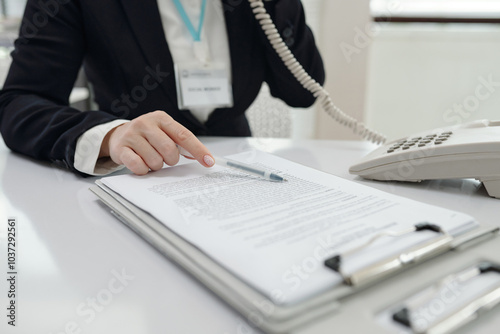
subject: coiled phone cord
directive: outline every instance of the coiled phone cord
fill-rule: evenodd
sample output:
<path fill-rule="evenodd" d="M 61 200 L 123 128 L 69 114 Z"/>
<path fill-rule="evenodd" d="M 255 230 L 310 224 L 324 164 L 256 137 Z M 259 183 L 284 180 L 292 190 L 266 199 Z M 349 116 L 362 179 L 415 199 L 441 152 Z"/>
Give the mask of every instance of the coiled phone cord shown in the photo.
<path fill-rule="evenodd" d="M 249 0 L 253 12 L 257 20 L 260 24 L 270 43 L 286 66 L 303 87 L 312 93 L 318 100 L 322 108 L 334 119 L 341 124 L 353 130 L 354 133 L 369 141 L 379 144 L 384 143 L 386 139 L 383 135 L 367 128 L 363 123 L 359 122 L 354 118 L 346 114 L 334 104 L 326 90 L 307 73 L 284 42 L 270 16 L 267 12 L 262 1 L 263 0 Z"/>

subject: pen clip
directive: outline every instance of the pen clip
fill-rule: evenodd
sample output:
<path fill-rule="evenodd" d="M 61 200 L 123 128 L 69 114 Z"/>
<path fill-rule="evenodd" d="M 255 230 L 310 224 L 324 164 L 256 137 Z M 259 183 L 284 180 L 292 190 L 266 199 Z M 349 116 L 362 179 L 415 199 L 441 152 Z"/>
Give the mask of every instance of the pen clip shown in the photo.
<path fill-rule="evenodd" d="M 423 329 L 415 328 L 411 318 L 412 311 L 421 307 L 436 297 L 445 285 L 455 281 L 464 283 L 487 273 L 495 272 L 500 274 L 500 265 L 486 261 L 483 261 L 476 266 L 448 276 L 438 282 L 431 289 L 436 292 L 425 299 L 420 298 L 418 302 L 410 304 L 408 303 L 392 315 L 392 319 L 396 322 L 410 329 L 415 333 L 447 333 L 452 331 L 475 319 L 480 312 L 488 310 L 500 303 L 500 283 L 492 288 L 481 294 L 474 300 L 468 303 L 453 313 L 447 316 L 428 327 Z"/>
<path fill-rule="evenodd" d="M 215 163 L 222 165 L 226 167 L 234 169 L 245 174 L 254 176 L 270 181 L 274 181 L 278 182 L 287 181 L 285 178 L 280 175 L 270 171 L 269 170 L 259 169 L 256 167 L 246 164 L 228 159 L 218 156 L 214 156 L 215 160 Z M 195 159 L 189 152 L 182 147 L 176 144 L 179 151 L 179 154 L 186 158 L 191 160 Z"/>
<path fill-rule="evenodd" d="M 345 284 L 352 286 L 359 286 L 367 284 L 389 275 L 401 269 L 405 266 L 439 254 L 451 249 L 451 244 L 454 238 L 444 231 L 437 225 L 425 222 L 417 224 L 407 229 L 400 231 L 388 231 L 382 232 L 374 236 L 365 243 L 342 254 L 336 255 L 324 261 L 325 266 L 339 273 L 343 278 Z M 398 237 L 411 233 L 429 230 L 443 235 L 411 248 L 403 253 L 378 262 L 348 275 L 343 272 L 342 267 L 342 263 L 345 258 L 364 249 L 380 238 L 385 236 Z"/>
<path fill-rule="evenodd" d="M 278 182 L 282 182 L 287 180 L 280 175 L 268 169 L 263 169 L 258 166 L 256 166 L 244 163 L 238 161 L 232 160 L 217 156 L 214 156 L 216 163 L 221 165 L 238 171 L 245 174 L 269 181 Z"/>

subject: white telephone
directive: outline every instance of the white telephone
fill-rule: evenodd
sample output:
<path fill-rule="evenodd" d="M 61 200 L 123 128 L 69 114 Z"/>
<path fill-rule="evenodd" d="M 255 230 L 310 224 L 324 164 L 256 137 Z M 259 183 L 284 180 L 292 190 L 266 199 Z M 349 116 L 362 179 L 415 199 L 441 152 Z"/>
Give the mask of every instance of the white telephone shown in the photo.
<path fill-rule="evenodd" d="M 352 166 L 348 172 L 370 179 L 381 180 L 410 181 L 417 182 L 422 180 L 464 178 L 475 178 L 483 183 L 489 195 L 496 198 L 500 198 L 500 121 L 479 120 L 466 124 L 417 134 L 389 142 L 369 154 L 357 164 Z"/>
<path fill-rule="evenodd" d="M 466 178 L 475 178 L 483 182 L 489 195 L 500 199 L 500 121 L 494 121 L 482 120 L 459 126 L 417 134 L 385 144 L 368 155 L 360 162 L 349 169 L 350 173 L 377 180 L 417 181 L 435 179 Z M 325 111 L 341 124 L 345 125 L 364 138 L 377 143 L 385 143 L 385 137 L 378 133 L 367 128 L 353 118 L 347 115 L 334 105 L 327 91 L 307 74 L 283 41 L 270 16 L 265 9 L 262 0 L 248 0 L 257 19 L 273 47 L 288 68 L 301 84 L 317 98 Z"/>

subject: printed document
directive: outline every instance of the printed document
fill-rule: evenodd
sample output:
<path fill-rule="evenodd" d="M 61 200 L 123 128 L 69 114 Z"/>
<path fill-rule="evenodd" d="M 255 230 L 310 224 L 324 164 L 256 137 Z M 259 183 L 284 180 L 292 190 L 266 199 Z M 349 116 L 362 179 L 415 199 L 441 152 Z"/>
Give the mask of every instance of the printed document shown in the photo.
<path fill-rule="evenodd" d="M 418 223 L 427 222 L 438 225 L 451 234 L 458 235 L 478 226 L 477 222 L 468 215 L 399 197 L 259 151 L 238 153 L 227 158 L 270 170 L 285 177 L 286 182 L 272 182 L 219 166 L 207 169 L 196 163 L 166 168 L 144 176 L 128 175 L 110 176 L 101 180 L 106 186 L 151 215 L 245 282 L 280 305 L 294 304 L 342 283 L 341 275 L 324 266 L 324 260 L 359 245 L 382 231 L 401 231 Z M 347 272 L 359 269 L 438 236 L 435 232 L 425 231 L 398 237 L 382 237 L 355 256 L 345 259 L 343 269 Z"/>

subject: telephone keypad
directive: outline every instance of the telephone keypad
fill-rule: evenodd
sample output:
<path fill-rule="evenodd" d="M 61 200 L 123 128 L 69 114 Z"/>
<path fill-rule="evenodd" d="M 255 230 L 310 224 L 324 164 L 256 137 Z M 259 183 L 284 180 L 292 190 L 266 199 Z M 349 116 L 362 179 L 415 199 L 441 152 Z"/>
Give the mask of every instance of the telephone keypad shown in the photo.
<path fill-rule="evenodd" d="M 395 143 L 390 147 L 388 148 L 387 153 L 392 153 L 400 149 L 403 150 L 407 150 L 414 146 L 417 147 L 424 147 L 432 144 L 439 145 L 448 140 L 453 133 L 452 131 L 447 131 L 442 133 L 436 134 L 430 134 L 423 137 L 416 137 L 409 139 L 401 140 Z"/>

